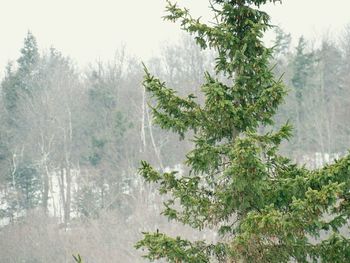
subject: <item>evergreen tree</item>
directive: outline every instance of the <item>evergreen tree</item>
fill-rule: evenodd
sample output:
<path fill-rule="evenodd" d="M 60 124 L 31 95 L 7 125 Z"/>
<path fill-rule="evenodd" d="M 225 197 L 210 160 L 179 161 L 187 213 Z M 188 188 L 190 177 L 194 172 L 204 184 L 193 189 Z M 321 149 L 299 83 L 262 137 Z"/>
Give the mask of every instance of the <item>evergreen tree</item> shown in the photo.
<path fill-rule="evenodd" d="M 4 98 L 4 103 L 6 108 L 9 113 L 9 120 L 12 125 L 16 123 L 17 115 L 16 117 L 17 112 L 18 104 L 22 94 L 26 94 L 33 90 L 36 85 L 37 87 L 36 78 L 38 73 L 37 68 L 39 64 L 40 56 L 38 50 L 36 39 L 29 30 L 24 40 L 24 45 L 20 51 L 21 55 L 17 61 L 18 65 L 18 69 L 14 72 L 12 68 L 12 63 L 9 63 L 5 77 L 1 84 L 1 87 Z"/>
<path fill-rule="evenodd" d="M 146 248 L 149 252 L 144 256 L 151 261 L 162 258 L 170 262 L 209 262 L 215 259 L 220 262 L 305 262 L 309 260 L 325 262 L 350 262 L 350 240 L 339 234 L 338 230 L 347 223 L 350 213 L 349 156 L 318 170 L 308 170 L 295 164 L 278 153 L 280 142 L 291 137 L 291 126 L 287 123 L 275 132 L 259 133 L 258 128 L 265 125 L 265 130 L 273 123 L 272 118 L 286 93 L 282 80 L 275 80 L 269 62 L 273 50 L 265 47 L 261 39 L 265 31 L 270 27 L 268 14 L 260 10 L 259 6 L 274 0 L 214 0 L 211 7 L 216 19 L 214 25 L 203 24 L 199 19 L 192 18 L 188 10 L 168 2 L 166 20 L 180 21 L 182 28 L 192 34 L 201 48 L 214 48 L 218 53 L 215 67 L 216 75 L 223 74 L 228 78 L 223 84 L 215 76 L 205 73 L 205 81 L 201 88 L 205 98 L 205 103 L 198 103 L 194 96 L 181 97 L 163 82 L 149 73 L 147 69 L 143 85 L 156 101 L 153 111 L 155 122 L 163 128 L 179 134 L 181 138 L 193 134 L 194 149 L 187 154 L 186 163 L 190 169 L 189 175 L 180 176 L 174 172 L 164 173 L 156 170 L 148 163 L 143 161 L 140 172 L 147 182 L 157 183 L 161 194 L 166 194 L 170 199 L 165 203 L 164 216 L 200 230 L 210 227 L 217 230 L 221 237 L 217 243 L 209 243 L 205 240 L 192 241 L 179 237 L 170 237 L 158 231 L 144 234 L 144 238 L 136 244 L 136 248 Z M 329 234 L 321 240 L 311 242 L 311 238 L 317 238 L 322 230 L 331 230 Z"/>
<path fill-rule="evenodd" d="M 38 81 L 38 70 L 40 58 L 35 37 L 29 31 L 24 40 L 24 44 L 21 50 L 21 55 L 17 61 L 18 67 L 13 70 L 12 63 L 8 64 L 5 77 L 1 83 L 2 99 L 6 110 L 3 115 L 4 120 L 1 133 L 2 147 L 2 158 L 7 161 L 3 163 L 4 179 L 7 190 L 6 196 L 3 198 L 8 204 L 3 207 L 6 211 L 5 216 L 12 217 L 17 213 L 18 217 L 24 210 L 33 208 L 38 205 L 41 194 L 41 179 L 39 174 L 33 161 L 33 156 L 28 156 L 24 150 L 26 142 L 29 136 L 32 119 L 30 121 L 26 116 L 25 106 L 28 102 L 28 99 L 32 97 L 32 92 L 37 85 Z M 20 146 L 23 150 L 18 155 Z"/>
<path fill-rule="evenodd" d="M 310 53 L 306 51 L 306 45 L 307 43 L 303 37 L 300 37 L 299 40 L 298 45 L 296 48 L 296 52 L 293 65 L 294 67 L 294 74 L 292 78 L 292 83 L 294 87 L 296 90 L 296 97 L 298 101 L 298 105 L 301 105 L 303 89 L 306 87 L 308 79 L 312 73 L 312 69 L 314 61 L 314 55 L 311 51 Z"/>
<path fill-rule="evenodd" d="M 319 121 L 324 139 L 324 149 L 329 153 L 334 153 L 343 150 L 344 152 L 344 138 L 348 137 L 344 133 L 343 125 L 340 114 L 341 112 L 341 107 L 338 102 L 341 102 L 344 95 L 344 90 L 342 87 L 341 79 L 342 61 L 342 54 L 335 44 L 330 39 L 324 38 L 320 48 L 317 52 L 318 63 L 317 67 L 318 81 L 319 105 L 323 107 L 316 110 L 323 115 L 322 116 Z M 342 108 L 343 106 L 345 103 L 342 103 Z"/>
<path fill-rule="evenodd" d="M 291 78 L 291 83 L 293 87 L 295 96 L 296 107 L 295 112 L 296 128 L 296 132 L 295 136 L 296 142 L 294 150 L 298 157 L 303 150 L 310 148 L 310 144 L 307 144 L 305 140 L 306 134 L 306 130 L 305 126 L 309 120 L 305 120 L 305 115 L 307 114 L 306 109 L 304 106 L 305 102 L 304 95 L 309 93 L 307 89 L 311 89 L 312 83 L 310 83 L 310 79 L 315 76 L 314 72 L 315 64 L 315 56 L 313 52 L 307 52 L 307 43 L 304 37 L 300 37 L 298 43 L 294 57 L 292 62 L 293 74 Z"/>
<path fill-rule="evenodd" d="M 275 39 L 274 44 L 275 44 L 274 51 L 275 56 L 283 55 L 286 56 L 290 48 L 292 38 L 290 33 L 286 33 L 279 27 L 275 27 L 274 32 L 276 36 L 275 35 Z"/>
<path fill-rule="evenodd" d="M 37 171 L 34 165 L 28 162 L 21 162 L 14 172 L 13 175 L 9 176 L 8 181 L 11 182 L 13 188 L 16 192 L 17 199 L 15 203 L 17 207 L 7 208 L 11 211 L 19 211 L 28 210 L 36 207 L 40 203 L 41 191 L 41 181 Z M 8 203 L 11 203 L 10 199 Z"/>
<path fill-rule="evenodd" d="M 125 175 L 122 167 L 125 162 L 125 150 L 130 148 L 126 140 L 126 134 L 132 129 L 133 124 L 127 117 L 126 112 L 122 110 L 121 105 L 120 92 L 125 82 L 124 75 L 124 68 L 128 65 L 128 61 L 124 62 L 124 54 L 122 53 L 117 56 L 115 61 L 104 64 L 100 63 L 87 74 L 88 80 L 87 92 L 88 98 L 85 112 L 87 113 L 83 128 L 84 139 L 83 140 L 86 145 L 85 151 L 81 153 L 81 163 L 90 169 L 91 175 L 84 178 L 80 181 L 77 193 L 77 197 L 74 203 L 79 213 L 85 217 L 98 217 L 100 212 L 104 209 L 123 209 L 126 207 L 123 193 L 123 189 L 130 187 L 130 177 Z M 116 181 L 115 170 L 121 171 Z"/>
<path fill-rule="evenodd" d="M 40 58 L 36 39 L 33 34 L 29 31 L 28 32 L 26 37 L 24 40 L 24 45 L 22 49 L 20 50 L 21 56 L 17 61 L 19 66 L 19 71 L 23 74 L 30 74 L 39 61 L 39 57 Z"/>

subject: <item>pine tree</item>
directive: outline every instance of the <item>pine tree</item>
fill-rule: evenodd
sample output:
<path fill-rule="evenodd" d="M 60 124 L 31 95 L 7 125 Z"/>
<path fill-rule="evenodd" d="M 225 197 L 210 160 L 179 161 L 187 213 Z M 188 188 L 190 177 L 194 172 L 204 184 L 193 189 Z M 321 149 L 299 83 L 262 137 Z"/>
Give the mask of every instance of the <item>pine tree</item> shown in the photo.
<path fill-rule="evenodd" d="M 295 93 L 296 108 L 295 111 L 295 123 L 296 131 L 295 129 L 296 148 L 300 150 L 295 150 L 298 156 L 305 148 L 310 149 L 310 144 L 307 144 L 307 141 L 303 138 L 306 134 L 306 128 L 307 124 L 305 120 L 305 115 L 308 114 L 304 104 L 306 103 L 304 96 L 308 91 L 312 85 L 310 82 L 310 78 L 315 77 L 315 53 L 307 51 L 307 43 L 304 37 L 300 37 L 297 45 L 296 50 L 295 56 L 292 63 L 293 73 L 291 80 L 291 83 L 294 89 Z"/>
<path fill-rule="evenodd" d="M 170 197 L 165 204 L 163 215 L 199 230 L 206 228 L 216 229 L 222 238 L 216 243 L 209 243 L 205 240 L 192 241 L 177 237 L 170 237 L 158 231 L 144 234 L 144 238 L 137 243 L 135 247 L 148 249 L 145 257 L 152 261 L 163 258 L 169 262 L 286 262 L 292 260 L 299 262 L 315 261 L 328 262 L 350 262 L 350 241 L 338 233 L 339 229 L 347 223 L 350 213 L 349 177 L 350 159 L 349 155 L 319 170 L 310 170 L 298 166 L 278 153 L 279 144 L 291 136 L 291 126 L 287 123 L 277 130 L 263 133 L 257 131 L 269 129 L 273 123 L 272 119 L 286 92 L 281 79 L 275 80 L 269 62 L 273 49 L 265 47 L 261 39 L 265 31 L 270 27 L 268 14 L 260 10 L 259 6 L 274 0 L 214 0 L 211 7 L 217 22 L 210 26 L 192 17 L 188 10 L 168 2 L 166 20 L 180 21 L 182 28 L 193 35 L 202 49 L 209 48 L 215 49 L 218 55 L 215 66 L 216 76 L 205 72 L 205 81 L 202 87 L 206 102 L 200 104 L 192 94 L 182 97 L 160 80 L 149 73 L 147 69 L 143 85 L 156 101 L 153 111 L 155 122 L 161 127 L 179 134 L 182 139 L 193 133 L 194 149 L 186 155 L 186 163 L 190 169 L 189 175 L 180 176 L 174 172 L 164 173 L 156 170 L 148 163 L 143 161 L 139 172 L 148 182 L 157 183 L 160 193 Z M 330 230 L 322 240 L 315 240 L 322 230 Z M 225 84 L 218 80 L 218 75 L 226 76 Z"/>
<path fill-rule="evenodd" d="M 40 57 L 38 50 L 36 39 L 33 34 L 29 31 L 26 36 L 24 40 L 24 45 L 20 51 L 21 55 L 17 61 L 18 65 L 18 69 L 14 72 L 12 69 L 12 64 L 10 63 L 7 68 L 7 73 L 5 79 L 2 81 L 1 86 L 4 98 L 5 105 L 7 110 L 12 114 L 16 113 L 21 93 L 26 92 L 30 92 L 35 84 L 35 76 L 36 70 L 35 70 L 38 65 Z M 11 118 L 15 118 L 13 115 Z"/>
<path fill-rule="evenodd" d="M 21 56 L 17 61 L 19 65 L 19 70 L 28 74 L 38 62 L 39 60 L 39 53 L 36 39 L 33 34 L 29 31 L 28 30 L 26 38 L 24 40 L 24 45 L 22 49 L 20 50 Z"/>
<path fill-rule="evenodd" d="M 2 157 L 6 161 L 3 168 L 4 175 L 9 193 L 3 198 L 9 204 L 0 210 L 5 210 L 4 216 L 12 218 L 17 214 L 17 216 L 25 210 L 34 208 L 40 203 L 41 187 L 41 178 L 31 157 L 26 156 L 24 149 L 20 155 L 16 155 L 17 146 L 25 142 L 29 132 L 29 125 L 33 120 L 28 120 L 24 115 L 24 106 L 30 96 L 31 91 L 37 86 L 37 70 L 40 58 L 35 37 L 29 31 L 24 40 L 24 45 L 20 51 L 21 55 L 17 61 L 18 65 L 14 70 L 11 63 L 8 64 L 5 77 L 0 84 L 3 102 L 6 109 L 3 115 L 4 123 L 2 126 L 2 152 L 4 153 Z"/>

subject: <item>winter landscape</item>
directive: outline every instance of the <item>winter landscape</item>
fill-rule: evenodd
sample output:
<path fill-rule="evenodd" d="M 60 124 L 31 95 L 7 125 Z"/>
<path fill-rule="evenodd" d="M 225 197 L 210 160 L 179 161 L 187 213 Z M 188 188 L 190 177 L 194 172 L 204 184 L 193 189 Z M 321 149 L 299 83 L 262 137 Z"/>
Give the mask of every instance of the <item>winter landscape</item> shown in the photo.
<path fill-rule="evenodd" d="M 63 2 L 57 10 L 69 9 L 67 19 L 54 17 L 56 27 L 50 28 L 50 35 L 63 29 L 70 19 L 100 19 L 109 26 L 85 24 L 79 29 L 92 32 L 81 36 L 83 42 L 90 33 L 96 47 L 105 48 L 96 38 L 114 34 L 122 27 L 125 35 L 106 51 L 88 54 L 94 43 L 81 44 L 81 53 L 74 51 L 74 41 L 67 36 L 61 40 L 62 50 L 44 36 L 42 24 L 50 17 L 39 12 L 51 8 L 41 0 L 37 0 L 27 10 L 37 9 L 37 21 L 34 13 L 12 24 L 17 38 L 21 34 L 21 41 L 1 43 L 0 127 L 0 263 L 51 263 L 168 262 L 350 262 L 350 154 L 350 16 L 337 24 L 331 24 L 337 15 L 329 11 L 327 18 L 328 31 L 322 24 L 313 36 L 302 11 L 298 22 L 284 22 L 298 19 L 298 8 L 307 8 L 311 20 L 315 17 L 313 28 L 317 28 L 317 1 L 302 6 L 305 1 L 287 0 L 280 1 L 250 0 L 177 1 L 124 4 L 117 0 L 86 3 L 87 7 Z M 104 15 L 112 17 L 127 13 L 136 18 L 113 25 Z M 2 1 L 1 6 L 13 12 L 18 8 Z M 350 8 L 348 2 L 339 0 L 338 9 Z M 147 32 L 142 28 L 143 18 L 149 27 Z M 326 12 L 326 5 L 321 4 L 319 13 Z M 111 5 L 119 9 L 115 13 L 110 10 Z M 293 14 L 285 21 L 289 9 Z"/>

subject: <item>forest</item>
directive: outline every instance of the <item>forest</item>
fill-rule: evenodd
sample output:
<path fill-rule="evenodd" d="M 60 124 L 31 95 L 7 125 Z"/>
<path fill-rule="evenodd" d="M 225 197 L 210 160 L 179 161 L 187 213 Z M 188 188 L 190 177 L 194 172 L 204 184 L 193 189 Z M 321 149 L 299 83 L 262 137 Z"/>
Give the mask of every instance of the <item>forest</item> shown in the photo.
<path fill-rule="evenodd" d="M 144 77 L 144 69 L 141 61 L 121 48 L 110 61 L 95 61 L 82 70 L 76 66 L 72 59 L 54 48 L 39 51 L 37 38 L 28 30 L 17 60 L 8 63 L 1 80 L 0 119 L 0 261 L 11 263 L 73 262 L 73 255 L 80 254 L 86 262 L 102 263 L 111 262 L 147 262 L 141 256 L 143 252 L 134 248 L 136 242 L 142 238 L 142 232 L 160 230 L 170 235 L 182 235 L 192 239 L 218 240 L 218 234 L 210 228 L 198 231 L 179 223 L 169 223 L 167 218 L 160 216 L 166 197 L 159 194 L 155 185 L 146 183 L 138 171 L 141 159 L 147 161 L 160 171 L 186 173 L 190 170 L 183 161 L 186 155 L 194 145 L 194 141 L 166 131 L 153 122 L 152 111 L 157 103 L 142 84 Z M 281 77 L 287 87 L 288 94 L 273 117 L 274 123 L 271 129 L 277 129 L 287 121 L 293 125 L 293 137 L 281 144 L 279 152 L 304 167 L 315 169 L 334 162 L 348 153 L 350 138 L 350 25 L 337 37 L 325 33 L 321 39 L 293 38 L 279 27 L 274 28 L 273 54 L 269 65 L 275 75 Z M 203 72 L 213 73 L 218 53 L 213 50 L 202 50 L 190 36 L 184 34 L 178 43 L 163 45 L 159 54 L 144 62 L 148 71 L 157 76 L 181 95 L 192 94 L 201 103 L 205 100 L 201 87 L 205 79 Z M 269 128 L 261 126 L 258 131 L 264 134 Z M 220 79 L 226 80 L 224 75 L 219 75 Z"/>

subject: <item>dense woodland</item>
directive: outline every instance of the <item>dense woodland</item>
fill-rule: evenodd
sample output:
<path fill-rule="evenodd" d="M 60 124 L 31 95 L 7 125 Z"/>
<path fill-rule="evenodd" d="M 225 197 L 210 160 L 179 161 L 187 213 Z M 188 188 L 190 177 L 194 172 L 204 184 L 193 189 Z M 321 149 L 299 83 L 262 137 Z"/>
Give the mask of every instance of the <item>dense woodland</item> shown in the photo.
<path fill-rule="evenodd" d="M 147 160 L 160 170 L 187 169 L 182 163 L 184 155 L 192 145 L 191 141 L 163 131 L 154 124 L 150 113 L 153 101 L 142 86 L 143 70 L 140 60 L 120 49 L 109 62 L 96 61 L 83 70 L 77 68 L 72 60 L 53 48 L 43 51 L 39 50 L 35 36 L 28 32 L 18 59 L 8 64 L 1 82 L 0 112 L 0 223 L 0 261 L 36 263 L 53 262 L 72 262 L 72 255 L 78 252 L 89 262 L 143 262 L 138 251 L 133 248 L 142 231 L 159 229 L 171 233 L 183 233 L 194 238 L 202 234 L 213 239 L 217 238 L 210 230 L 199 233 L 180 225 L 168 225 L 167 220 L 159 216 L 162 199 L 150 185 L 146 185 L 137 172 L 141 160 Z M 282 145 L 281 152 L 303 165 L 316 167 L 346 153 L 350 144 L 350 26 L 337 38 L 326 34 L 319 40 L 301 38 L 293 40 L 290 35 L 277 28 L 275 32 L 276 38 L 272 45 L 276 45 L 272 67 L 277 76 L 281 76 L 289 89 L 289 93 L 275 118 L 277 127 L 287 120 L 294 126 L 294 138 Z M 213 68 L 215 53 L 211 51 L 201 51 L 189 37 L 184 36 L 178 44 L 164 46 L 159 55 L 146 62 L 148 69 L 182 94 L 192 93 L 200 98 L 199 88 L 203 81 L 203 72 Z"/>

